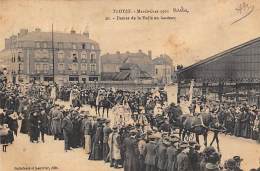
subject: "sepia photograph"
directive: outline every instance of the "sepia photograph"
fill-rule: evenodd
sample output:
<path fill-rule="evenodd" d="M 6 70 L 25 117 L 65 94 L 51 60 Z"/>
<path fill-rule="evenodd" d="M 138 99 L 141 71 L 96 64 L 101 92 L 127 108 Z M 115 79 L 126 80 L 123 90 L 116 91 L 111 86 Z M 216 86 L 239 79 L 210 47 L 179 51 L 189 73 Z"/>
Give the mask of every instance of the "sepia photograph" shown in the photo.
<path fill-rule="evenodd" d="M 256 0 L 127 0 L 0 0 L 0 171 L 214 171 L 260 171 L 260 3 Z"/>

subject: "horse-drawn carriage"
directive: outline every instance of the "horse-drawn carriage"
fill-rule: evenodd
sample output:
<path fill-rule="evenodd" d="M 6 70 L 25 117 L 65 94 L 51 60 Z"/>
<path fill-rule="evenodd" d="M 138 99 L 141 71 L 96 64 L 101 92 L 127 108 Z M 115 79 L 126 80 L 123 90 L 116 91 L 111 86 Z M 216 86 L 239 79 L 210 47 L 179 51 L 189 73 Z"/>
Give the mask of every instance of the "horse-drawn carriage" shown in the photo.
<path fill-rule="evenodd" d="M 204 139 L 204 145 L 207 146 L 207 139 L 209 131 L 212 131 L 214 134 L 213 139 L 210 144 L 211 146 L 215 140 L 216 140 L 218 151 L 219 149 L 219 141 L 218 136 L 219 132 L 225 132 L 226 129 L 224 128 L 220 122 L 218 113 L 205 112 L 195 113 L 194 115 L 188 114 L 183 114 L 183 112 L 179 106 L 171 105 L 170 106 L 167 112 L 170 122 L 175 128 L 179 129 L 179 136 L 183 139 L 181 140 L 190 141 L 196 139 L 197 143 L 199 143 L 199 136 L 202 135 Z"/>

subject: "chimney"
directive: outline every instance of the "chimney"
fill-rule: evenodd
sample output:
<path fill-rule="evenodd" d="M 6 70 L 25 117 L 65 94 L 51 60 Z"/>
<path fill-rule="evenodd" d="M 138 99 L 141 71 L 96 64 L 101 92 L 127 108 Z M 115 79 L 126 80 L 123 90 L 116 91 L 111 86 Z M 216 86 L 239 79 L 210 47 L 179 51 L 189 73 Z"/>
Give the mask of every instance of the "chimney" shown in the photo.
<path fill-rule="evenodd" d="M 131 52 L 127 51 L 126 50 L 126 54 L 129 54 Z"/>
<path fill-rule="evenodd" d="M 6 37 L 5 42 L 5 49 L 9 49 L 10 47 L 10 43 L 11 45 L 10 41 L 11 43 L 10 39 L 7 39 Z"/>
<path fill-rule="evenodd" d="M 27 34 L 28 33 L 28 29 L 20 29 L 20 33 L 19 36 L 23 36 Z"/>
<path fill-rule="evenodd" d="M 120 51 L 117 51 L 116 54 L 119 55 L 120 55 Z"/>
<path fill-rule="evenodd" d="M 89 37 L 89 32 L 83 32 L 83 35 L 87 37 L 88 39 Z"/>
<path fill-rule="evenodd" d="M 41 32 L 41 29 L 39 28 L 35 28 L 35 32 Z"/>
<path fill-rule="evenodd" d="M 76 34 L 76 31 L 72 28 L 70 33 L 72 34 Z"/>
<path fill-rule="evenodd" d="M 140 49 L 137 51 L 140 53 L 142 53 L 142 50 Z"/>
<path fill-rule="evenodd" d="M 150 49 L 148 52 L 148 55 L 151 59 L 152 55 L 152 51 Z"/>

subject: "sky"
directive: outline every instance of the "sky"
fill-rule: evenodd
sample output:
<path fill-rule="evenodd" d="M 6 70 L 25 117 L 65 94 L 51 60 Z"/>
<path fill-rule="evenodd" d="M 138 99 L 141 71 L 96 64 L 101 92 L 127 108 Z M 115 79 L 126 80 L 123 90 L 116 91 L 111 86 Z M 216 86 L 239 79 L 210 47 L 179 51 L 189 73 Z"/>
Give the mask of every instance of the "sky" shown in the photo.
<path fill-rule="evenodd" d="M 257 0 L 157 0 L 133 0 L 129 1 L 123 0 L 24 0 L 0 0 L 0 49 L 4 49 L 4 40 L 13 34 L 17 34 L 21 28 L 26 28 L 33 32 L 38 26 L 43 31 L 50 31 L 52 23 L 54 26 L 54 31 L 65 32 L 69 32 L 72 28 L 78 32 L 82 32 L 86 30 L 90 31 L 90 38 L 96 41 L 100 44 L 101 54 L 130 51 L 131 52 L 136 52 L 140 49 L 147 53 L 150 49 L 154 57 L 164 54 L 168 54 L 173 60 L 175 64 L 181 64 L 187 66 L 225 50 L 260 36 L 260 24 L 259 20 L 260 14 L 260 3 L 257 4 Z M 145 20 L 105 20 L 106 17 L 127 16 L 137 16 L 142 17 L 150 14 L 122 13 L 113 13 L 114 10 L 129 9 L 133 11 L 138 9 L 169 10 L 169 13 L 163 14 L 151 14 L 152 16 L 174 16 L 176 20 L 161 20 L 157 21 Z M 189 13 L 181 12 L 177 13 L 172 12 L 173 8 L 182 8 L 188 9 Z"/>

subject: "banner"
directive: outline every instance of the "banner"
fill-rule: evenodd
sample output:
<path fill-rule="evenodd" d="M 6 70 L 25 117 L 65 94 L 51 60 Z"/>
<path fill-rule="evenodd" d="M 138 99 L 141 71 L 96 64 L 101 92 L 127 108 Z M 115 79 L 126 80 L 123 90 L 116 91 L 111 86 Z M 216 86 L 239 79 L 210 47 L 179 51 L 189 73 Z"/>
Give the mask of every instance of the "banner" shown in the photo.
<path fill-rule="evenodd" d="M 193 94 L 193 89 L 195 82 L 194 80 L 191 80 L 190 88 L 189 93 L 189 104 L 193 103 L 192 102 Z"/>
<path fill-rule="evenodd" d="M 171 84 L 173 85 L 169 85 L 165 86 L 165 91 L 167 92 L 168 104 L 173 103 L 177 104 L 177 100 L 178 86 L 177 84 Z"/>

